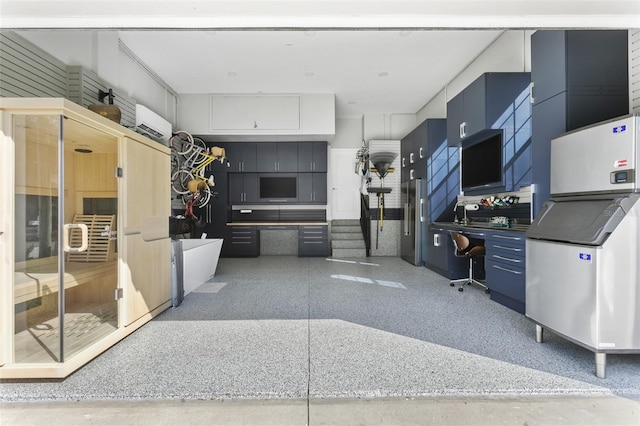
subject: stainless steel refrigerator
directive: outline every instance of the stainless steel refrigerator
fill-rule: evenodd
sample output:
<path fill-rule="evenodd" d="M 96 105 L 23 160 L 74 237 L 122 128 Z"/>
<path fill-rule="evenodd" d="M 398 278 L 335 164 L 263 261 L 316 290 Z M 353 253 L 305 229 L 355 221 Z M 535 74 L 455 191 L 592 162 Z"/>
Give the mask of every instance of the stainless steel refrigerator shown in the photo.
<path fill-rule="evenodd" d="M 597 377 L 605 377 L 606 353 L 640 353 L 640 192 L 638 182 L 640 116 L 633 115 L 600 123 L 558 136 L 551 141 L 551 196 L 534 220 L 526 234 L 526 316 L 536 323 L 536 339 L 542 343 L 544 329 L 548 329 L 561 336 L 594 352 Z"/>
<path fill-rule="evenodd" d="M 422 179 L 414 179 L 401 183 L 401 194 L 402 215 L 401 253 L 401 257 L 405 260 L 417 266 L 422 265 L 422 242 L 425 223 L 425 204 L 424 183 Z"/>

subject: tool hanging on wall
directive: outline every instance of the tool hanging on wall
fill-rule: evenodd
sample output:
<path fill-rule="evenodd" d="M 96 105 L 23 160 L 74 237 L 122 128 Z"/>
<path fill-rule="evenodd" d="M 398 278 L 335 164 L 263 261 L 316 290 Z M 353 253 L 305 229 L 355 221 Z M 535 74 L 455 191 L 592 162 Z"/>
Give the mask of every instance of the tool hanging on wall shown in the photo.
<path fill-rule="evenodd" d="M 370 161 L 374 167 L 370 168 L 370 171 L 376 173 L 380 180 L 380 188 L 369 188 L 367 192 L 376 194 L 378 199 L 378 221 L 376 233 L 376 250 L 378 247 L 379 232 L 383 232 L 384 210 L 384 193 L 391 193 L 392 188 L 384 187 L 384 177 L 389 173 L 395 171 L 390 166 L 398 155 L 397 153 L 391 152 L 379 152 L 370 154 Z"/>

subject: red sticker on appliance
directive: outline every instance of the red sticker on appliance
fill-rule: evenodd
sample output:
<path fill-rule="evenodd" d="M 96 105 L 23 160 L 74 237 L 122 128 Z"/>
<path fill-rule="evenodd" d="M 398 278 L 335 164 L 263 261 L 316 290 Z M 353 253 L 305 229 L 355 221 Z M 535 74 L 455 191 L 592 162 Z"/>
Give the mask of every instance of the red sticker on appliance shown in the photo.
<path fill-rule="evenodd" d="M 614 167 L 618 168 L 619 167 L 626 167 L 627 165 L 627 159 L 621 159 L 623 160 L 618 160 L 614 161 Z"/>

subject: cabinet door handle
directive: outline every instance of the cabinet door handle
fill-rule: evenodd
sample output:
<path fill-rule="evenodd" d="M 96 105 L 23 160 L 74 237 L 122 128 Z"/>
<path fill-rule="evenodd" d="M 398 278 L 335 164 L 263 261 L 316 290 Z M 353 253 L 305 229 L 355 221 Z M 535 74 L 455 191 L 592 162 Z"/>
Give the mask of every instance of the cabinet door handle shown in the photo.
<path fill-rule="evenodd" d="M 501 270 L 518 275 L 520 275 L 523 273 L 520 271 L 516 271 L 506 268 L 502 267 L 498 265 L 493 265 L 494 268 Z"/>
<path fill-rule="evenodd" d="M 423 155 L 423 147 L 420 147 L 419 150 L 419 157 L 420 159 L 424 158 Z"/>
<path fill-rule="evenodd" d="M 425 220 L 424 209 L 425 202 L 424 198 L 420 198 L 420 221 L 422 224 Z"/>
<path fill-rule="evenodd" d="M 501 256 L 497 255 L 492 255 L 493 258 L 499 259 L 507 261 L 514 263 L 521 263 L 521 261 L 517 259 L 514 259 Z"/>
<path fill-rule="evenodd" d="M 522 250 L 523 249 L 508 247 L 498 245 L 494 245 L 494 247 L 500 249 L 513 251 L 517 252 L 521 252 Z"/>
<path fill-rule="evenodd" d="M 532 104 L 534 104 L 535 100 L 534 99 L 534 93 L 533 95 L 534 85 L 535 83 L 532 81 L 529 86 L 529 90 L 530 102 Z"/>
<path fill-rule="evenodd" d="M 402 167 L 406 167 L 405 159 L 403 156 L 402 161 Z"/>
<path fill-rule="evenodd" d="M 412 168 L 410 171 L 410 180 L 413 180 L 414 178 L 414 171 Z"/>
<path fill-rule="evenodd" d="M 433 243 L 434 247 L 439 247 L 441 245 L 440 242 L 440 234 L 434 234 L 433 239 Z"/>
<path fill-rule="evenodd" d="M 464 138 L 466 135 L 466 122 L 462 122 L 459 127 L 460 127 L 459 132 L 460 138 Z"/>
<path fill-rule="evenodd" d="M 414 152 L 410 153 L 409 159 L 410 163 L 414 163 L 414 153 L 412 153 Z"/>

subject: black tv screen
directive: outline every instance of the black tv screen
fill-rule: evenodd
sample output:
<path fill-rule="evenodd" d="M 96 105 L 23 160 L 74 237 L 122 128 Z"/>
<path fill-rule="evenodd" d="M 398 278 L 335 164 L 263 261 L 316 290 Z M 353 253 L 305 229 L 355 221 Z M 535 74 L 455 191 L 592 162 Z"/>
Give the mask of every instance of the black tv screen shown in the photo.
<path fill-rule="evenodd" d="M 478 142 L 462 148 L 461 161 L 461 185 L 463 191 L 478 189 L 485 187 L 493 187 L 503 185 L 502 152 L 502 131 Z"/>
<path fill-rule="evenodd" d="M 261 176 L 259 184 L 260 198 L 263 199 L 295 199 L 297 196 L 297 177 L 273 177 Z"/>

